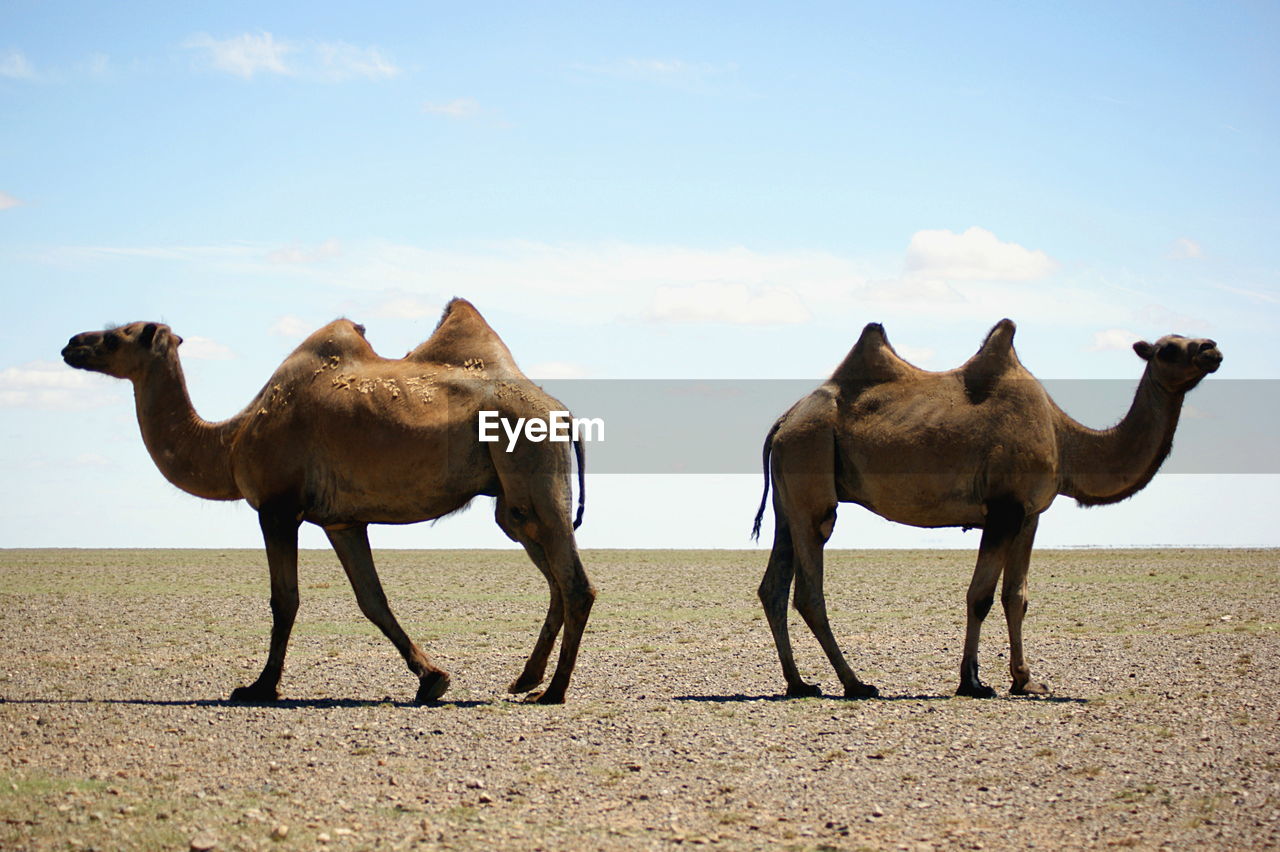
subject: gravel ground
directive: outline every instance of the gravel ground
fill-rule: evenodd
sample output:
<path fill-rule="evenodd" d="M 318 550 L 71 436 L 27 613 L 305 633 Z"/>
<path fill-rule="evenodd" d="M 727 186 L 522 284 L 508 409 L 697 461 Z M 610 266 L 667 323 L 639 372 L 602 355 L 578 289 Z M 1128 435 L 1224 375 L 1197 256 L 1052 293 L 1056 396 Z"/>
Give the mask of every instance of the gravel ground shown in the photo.
<path fill-rule="evenodd" d="M 754 595 L 767 553 L 721 551 L 592 551 L 583 557 L 600 593 L 565 707 L 521 705 L 503 692 L 530 649 L 546 605 L 544 581 L 520 553 L 500 551 L 378 553 L 388 595 L 405 628 L 453 674 L 453 687 L 437 707 L 411 705 L 415 684 L 388 642 L 363 620 L 332 553 L 304 553 L 302 606 L 277 706 L 236 706 L 224 701 L 234 686 L 252 681 L 265 657 L 269 620 L 264 556 L 252 551 L 0 551 L 0 849 L 644 849 L 684 845 L 743 849 L 1260 848 L 1280 845 L 1280 552 L 1249 550 L 1042 551 L 1033 559 L 1027 641 L 1034 674 L 1056 690 L 1049 699 L 1007 697 L 1006 635 L 998 606 L 986 623 L 983 675 L 1002 695 L 990 701 L 953 698 L 963 629 L 963 596 L 974 556 L 960 551 L 829 552 L 828 597 L 834 628 L 859 675 L 882 689 L 881 700 L 777 699 L 783 683 L 768 630 Z M 839 688 L 816 643 L 792 613 L 801 670 L 834 693 Z"/>

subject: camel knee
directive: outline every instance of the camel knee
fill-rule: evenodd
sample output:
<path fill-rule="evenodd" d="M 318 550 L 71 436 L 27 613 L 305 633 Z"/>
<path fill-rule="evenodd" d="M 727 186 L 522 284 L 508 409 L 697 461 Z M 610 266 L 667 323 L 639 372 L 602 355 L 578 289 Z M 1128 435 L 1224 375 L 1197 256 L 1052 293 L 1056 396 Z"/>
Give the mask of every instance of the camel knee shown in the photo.
<path fill-rule="evenodd" d="M 823 544 L 829 541 L 833 533 L 837 515 L 837 509 L 835 505 L 832 505 L 823 516 L 821 520 L 816 524 L 815 531 L 819 541 Z"/>
<path fill-rule="evenodd" d="M 1002 594 L 1002 604 L 1007 616 L 1025 616 L 1029 606 L 1029 600 L 1026 594 L 1020 591 L 1009 591 Z"/>
<path fill-rule="evenodd" d="M 975 619 L 980 622 L 984 620 L 987 616 L 994 603 L 994 593 L 990 593 L 972 598 L 968 602 L 968 607 L 970 612 Z"/>
<path fill-rule="evenodd" d="M 300 597 L 297 589 L 274 592 L 270 599 L 270 608 L 273 616 L 273 620 L 277 622 L 292 623 L 300 606 Z"/>

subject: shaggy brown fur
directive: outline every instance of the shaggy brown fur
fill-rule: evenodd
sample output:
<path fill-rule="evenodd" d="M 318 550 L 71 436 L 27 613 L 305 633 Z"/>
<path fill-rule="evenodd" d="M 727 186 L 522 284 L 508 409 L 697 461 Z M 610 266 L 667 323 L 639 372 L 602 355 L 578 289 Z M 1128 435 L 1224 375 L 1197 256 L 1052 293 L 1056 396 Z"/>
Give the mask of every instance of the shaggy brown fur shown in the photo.
<path fill-rule="evenodd" d="M 523 545 L 550 585 L 550 605 L 535 646 L 511 692 L 528 692 L 541 682 L 560 627 L 565 628 L 557 667 L 546 690 L 529 698 L 546 703 L 563 702 L 595 593 L 579 559 L 573 534 L 570 455 L 564 444 L 521 442 L 508 454 L 505 443 L 480 443 L 477 436 L 477 411 L 497 410 L 503 418 L 546 418 L 549 411 L 565 409 L 523 375 L 505 345 L 469 302 L 453 299 L 431 337 L 401 360 L 380 358 L 365 339 L 364 328 L 342 318 L 315 332 L 288 357 L 245 410 L 222 423 L 205 422 L 193 410 L 178 357 L 180 338 L 164 325 L 144 322 L 73 336 L 62 354 L 69 365 L 132 381 L 143 441 L 162 474 L 182 491 L 213 500 L 245 499 L 259 514 L 270 569 L 273 624 L 268 659 L 258 680 L 231 693 L 234 701 L 276 700 L 289 637 L 298 607 L 297 530 L 303 520 L 323 527 L 351 582 L 362 611 L 391 640 L 419 680 L 418 702 L 434 701 L 448 688 L 450 678 L 410 640 L 391 613 L 376 572 L 366 531 L 369 523 L 403 524 L 438 518 L 463 508 L 477 495 L 496 496 L 496 522 L 509 537 Z"/>
<path fill-rule="evenodd" d="M 1116 427 L 1101 431 L 1086 428 L 1067 416 L 1019 361 L 1013 348 L 1014 322 L 1004 319 L 992 329 L 978 353 L 958 369 L 937 373 L 913 367 L 894 352 L 879 324 L 870 324 L 829 380 L 786 412 L 772 427 L 764 444 L 765 491 L 753 530 L 758 535 L 772 480 L 775 532 L 773 548 L 759 592 L 780 657 L 789 696 L 817 695 L 820 689 L 800 678 L 788 636 L 786 600 L 794 576 L 796 607 L 823 647 L 849 698 L 877 696 L 876 688 L 859 680 L 845 660 L 829 627 L 823 590 L 823 548 L 833 531 L 838 503 L 857 503 L 892 521 L 922 527 L 978 527 L 983 529 L 976 569 L 966 597 L 967 623 L 957 694 L 989 698 L 995 692 L 979 681 L 977 657 L 980 625 L 993 603 L 996 583 L 1003 572 L 1002 601 L 1008 625 L 1013 694 L 1046 694 L 1047 686 L 1032 682 L 1022 644 L 1022 625 L 1027 606 L 1027 569 L 1039 516 L 1060 493 L 1090 506 L 1129 498 L 1149 482 L 1170 450 L 1184 395 L 1223 361 L 1214 341 L 1173 335 L 1133 345 L 1146 367 L 1129 412 Z"/>

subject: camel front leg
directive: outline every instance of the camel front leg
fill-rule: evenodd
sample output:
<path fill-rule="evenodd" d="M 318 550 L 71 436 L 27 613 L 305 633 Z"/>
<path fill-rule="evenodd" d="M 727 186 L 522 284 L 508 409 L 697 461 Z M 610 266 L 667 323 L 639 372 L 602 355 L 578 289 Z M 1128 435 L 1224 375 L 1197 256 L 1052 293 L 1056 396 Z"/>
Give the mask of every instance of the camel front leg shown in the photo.
<path fill-rule="evenodd" d="M 1028 605 L 1027 578 L 1030 558 L 1038 521 L 1038 515 L 1028 519 L 1021 532 L 1011 546 L 1011 551 L 1004 575 L 1002 589 L 1002 602 L 1007 622 L 1010 644 L 1010 669 L 1012 678 L 1011 695 L 1048 695 L 1050 691 L 1044 683 L 1032 683 L 1030 668 L 1025 659 L 1022 630 Z"/>
<path fill-rule="evenodd" d="M 376 572 L 367 535 L 367 525 L 360 524 L 344 527 L 326 528 L 326 533 L 350 581 L 362 613 L 383 632 L 401 654 L 410 669 L 420 680 L 415 700 L 420 704 L 430 703 L 438 699 L 447 689 L 450 683 L 450 675 L 433 664 L 424 652 L 409 638 L 392 613 Z"/>
<path fill-rule="evenodd" d="M 270 576 L 272 625 L 268 658 L 262 672 L 253 684 L 235 688 L 229 700 L 240 702 L 266 702 L 278 700 L 278 687 L 281 677 L 288 643 L 299 605 L 297 569 L 297 534 L 299 523 L 294 512 L 274 510 L 264 507 L 259 513 L 260 526 L 263 533 Z"/>
<path fill-rule="evenodd" d="M 766 615 L 787 685 L 786 692 L 787 697 L 811 697 L 821 695 L 820 686 L 804 681 L 796 665 L 788 631 L 787 603 L 794 575 L 794 555 L 789 528 L 779 515 L 775 521 L 774 543 L 765 573 L 758 590 L 758 595 Z"/>
<path fill-rule="evenodd" d="M 1021 505 L 1012 501 L 994 501 L 988 504 L 976 567 L 966 597 L 966 630 L 957 695 L 979 698 L 995 697 L 995 690 L 982 683 L 979 678 L 978 651 L 981 625 L 993 605 L 996 584 L 1009 559 L 1011 547 L 1023 528 L 1025 515 Z"/>

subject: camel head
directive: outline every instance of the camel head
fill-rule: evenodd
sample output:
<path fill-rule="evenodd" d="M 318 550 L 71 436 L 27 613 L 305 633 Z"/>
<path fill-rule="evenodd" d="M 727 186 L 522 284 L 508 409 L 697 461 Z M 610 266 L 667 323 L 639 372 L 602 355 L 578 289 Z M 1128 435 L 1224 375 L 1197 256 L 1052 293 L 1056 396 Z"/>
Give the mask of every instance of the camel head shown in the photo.
<path fill-rule="evenodd" d="M 1214 340 L 1186 338 L 1180 335 L 1167 335 L 1152 343 L 1140 341 L 1133 345 L 1134 351 L 1148 363 L 1148 369 L 1153 379 L 1166 390 L 1177 393 L 1185 393 L 1195 387 L 1207 374 L 1215 372 L 1222 362 L 1223 357 Z"/>
<path fill-rule="evenodd" d="M 142 375 L 150 364 L 167 357 L 182 341 L 168 326 L 156 323 L 137 322 L 104 331 L 86 332 L 73 336 L 61 353 L 65 362 L 72 367 L 101 373 L 118 378 L 130 379 Z"/>

